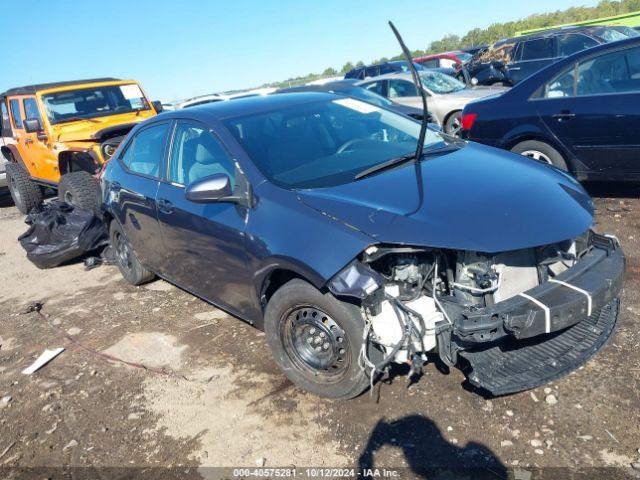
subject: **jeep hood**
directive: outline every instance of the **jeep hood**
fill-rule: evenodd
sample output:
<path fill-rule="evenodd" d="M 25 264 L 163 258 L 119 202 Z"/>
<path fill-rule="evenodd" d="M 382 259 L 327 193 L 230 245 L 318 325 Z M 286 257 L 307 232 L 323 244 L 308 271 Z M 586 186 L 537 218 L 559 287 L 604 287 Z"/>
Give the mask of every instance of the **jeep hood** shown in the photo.
<path fill-rule="evenodd" d="M 425 157 L 419 165 L 410 164 L 350 183 L 329 188 L 298 191 L 299 200 L 308 206 L 368 235 L 378 243 L 389 243 L 494 253 L 551 244 L 579 236 L 591 226 L 593 221 L 593 205 L 591 199 L 577 181 L 555 168 L 518 155 L 472 143 L 457 151 L 436 157 Z"/>
<path fill-rule="evenodd" d="M 56 124 L 52 126 L 54 141 L 59 142 L 88 141 L 95 141 L 101 137 L 98 134 L 101 130 L 119 126 L 134 125 L 156 114 L 150 111 L 143 111 L 138 115 L 133 112 L 124 114 L 105 116 L 65 123 Z"/>

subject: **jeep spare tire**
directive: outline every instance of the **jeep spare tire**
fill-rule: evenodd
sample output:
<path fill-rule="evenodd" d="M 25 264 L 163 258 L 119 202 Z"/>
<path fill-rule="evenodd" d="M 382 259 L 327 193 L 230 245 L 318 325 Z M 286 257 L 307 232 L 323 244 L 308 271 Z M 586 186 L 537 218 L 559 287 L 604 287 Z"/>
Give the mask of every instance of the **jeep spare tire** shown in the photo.
<path fill-rule="evenodd" d="M 6 163 L 6 169 L 7 181 L 10 193 L 15 205 L 22 214 L 27 214 L 35 207 L 41 204 L 43 200 L 43 193 L 41 188 L 32 180 L 27 172 L 17 163 Z"/>
<path fill-rule="evenodd" d="M 101 203 L 101 194 L 98 181 L 88 172 L 80 171 L 65 174 L 62 176 L 58 186 L 58 193 L 59 199 L 83 210 L 99 215 Z"/>

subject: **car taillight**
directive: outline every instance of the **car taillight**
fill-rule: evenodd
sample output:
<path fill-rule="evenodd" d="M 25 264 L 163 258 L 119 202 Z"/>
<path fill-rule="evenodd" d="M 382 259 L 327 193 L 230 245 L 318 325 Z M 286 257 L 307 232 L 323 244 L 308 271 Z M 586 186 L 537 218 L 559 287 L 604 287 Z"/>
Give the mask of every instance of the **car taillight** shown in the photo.
<path fill-rule="evenodd" d="M 461 126 L 463 130 L 465 130 L 470 131 L 473 126 L 477 117 L 477 113 L 465 113 L 462 115 L 461 122 Z"/>

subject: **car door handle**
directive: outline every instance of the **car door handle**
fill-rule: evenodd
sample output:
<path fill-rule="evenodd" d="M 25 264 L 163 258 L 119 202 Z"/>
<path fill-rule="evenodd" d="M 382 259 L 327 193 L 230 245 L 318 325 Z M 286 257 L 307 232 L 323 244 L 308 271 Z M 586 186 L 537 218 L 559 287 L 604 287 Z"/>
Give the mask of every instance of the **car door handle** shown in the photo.
<path fill-rule="evenodd" d="M 29 138 L 26 138 L 24 141 L 25 145 L 31 144 L 33 143 L 33 139 Z"/>
<path fill-rule="evenodd" d="M 575 114 L 570 112 L 571 111 L 561 111 L 560 113 L 552 115 L 554 119 L 555 118 L 559 120 L 566 120 L 574 118 L 576 116 Z"/>
<path fill-rule="evenodd" d="M 171 214 L 173 211 L 174 206 L 171 202 L 165 199 L 159 199 L 157 203 L 158 207 L 158 208 L 162 213 Z"/>

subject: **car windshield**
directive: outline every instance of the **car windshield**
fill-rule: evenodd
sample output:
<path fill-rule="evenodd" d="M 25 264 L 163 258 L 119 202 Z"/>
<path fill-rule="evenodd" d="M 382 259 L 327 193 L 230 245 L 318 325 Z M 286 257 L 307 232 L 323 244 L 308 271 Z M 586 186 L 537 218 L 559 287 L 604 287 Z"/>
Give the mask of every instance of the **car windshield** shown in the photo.
<path fill-rule="evenodd" d="M 340 98 L 292 105 L 268 112 L 227 119 L 224 123 L 260 170 L 273 183 L 285 188 L 297 189 L 330 187 L 354 181 L 357 174 L 379 164 L 415 152 L 421 124 L 401 115 L 352 98 Z M 444 139 L 434 131 L 428 130 L 425 139 L 425 150 L 446 145 Z"/>
<path fill-rule="evenodd" d="M 438 94 L 447 94 L 463 90 L 467 87 L 465 84 L 450 76 L 436 71 L 427 71 L 420 74 L 421 79 L 424 86 L 425 87 L 432 92 Z"/>
<path fill-rule="evenodd" d="M 602 27 L 595 30 L 595 35 L 599 37 L 603 40 L 608 43 L 628 39 L 626 38 L 636 37 L 640 36 L 640 34 L 634 30 L 630 28 L 626 27 Z"/>
<path fill-rule="evenodd" d="M 332 90 L 332 92 L 340 95 L 347 96 L 362 100 L 379 106 L 386 107 L 392 106 L 395 104 L 393 102 L 369 90 L 359 87 L 349 87 L 347 88 L 339 88 L 335 90 Z"/>
<path fill-rule="evenodd" d="M 53 124 L 137 111 L 150 109 L 150 107 L 141 90 L 137 84 L 103 86 L 61 91 L 43 95 L 42 98 L 49 120 Z"/>

